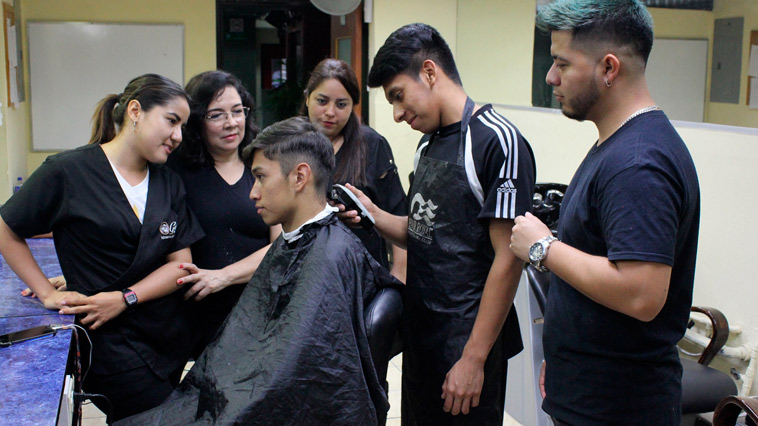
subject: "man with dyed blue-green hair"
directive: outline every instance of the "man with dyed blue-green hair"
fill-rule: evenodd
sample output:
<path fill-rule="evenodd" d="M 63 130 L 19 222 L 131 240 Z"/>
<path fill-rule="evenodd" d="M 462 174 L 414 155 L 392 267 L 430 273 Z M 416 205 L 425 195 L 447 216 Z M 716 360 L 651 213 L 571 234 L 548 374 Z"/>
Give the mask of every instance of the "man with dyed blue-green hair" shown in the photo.
<path fill-rule="evenodd" d="M 515 220 L 510 247 L 518 257 L 553 272 L 546 309 L 544 330 L 543 409 L 560 425 L 680 425 L 682 369 L 676 347 L 686 328 L 692 296 L 699 225 L 699 186 L 693 161 L 684 143 L 649 92 L 645 78 L 645 67 L 653 42 L 652 18 L 639 0 L 559 0 L 539 8 L 536 25 L 551 34 L 551 54 L 554 61 L 546 79 L 566 116 L 579 121 L 588 120 L 596 125 L 599 135 L 572 179 L 562 203 L 557 240 L 543 223 L 529 213 Z"/>

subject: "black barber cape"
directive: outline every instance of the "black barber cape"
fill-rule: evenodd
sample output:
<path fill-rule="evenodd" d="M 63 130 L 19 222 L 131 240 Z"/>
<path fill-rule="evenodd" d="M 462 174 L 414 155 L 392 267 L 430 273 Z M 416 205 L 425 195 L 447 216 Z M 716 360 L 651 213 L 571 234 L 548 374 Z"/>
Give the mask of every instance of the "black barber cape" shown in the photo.
<path fill-rule="evenodd" d="M 280 236 L 274 243 L 214 340 L 204 351 L 181 384 L 161 406 L 121 421 L 118 425 L 349 425 L 377 425 L 376 409 L 387 411 L 388 401 L 373 366 L 365 330 L 363 310 L 381 287 L 402 285 L 368 253 L 354 234 L 337 220 L 334 214 L 304 227 L 301 239 L 288 243 Z"/>

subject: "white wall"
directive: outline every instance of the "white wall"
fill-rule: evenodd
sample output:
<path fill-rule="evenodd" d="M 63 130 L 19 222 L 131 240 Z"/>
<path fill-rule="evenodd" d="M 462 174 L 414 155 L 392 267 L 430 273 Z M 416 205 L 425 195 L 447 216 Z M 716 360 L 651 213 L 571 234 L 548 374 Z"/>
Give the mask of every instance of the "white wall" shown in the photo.
<path fill-rule="evenodd" d="M 27 109 L 29 96 L 28 51 L 26 28 L 26 21 L 58 21 L 151 23 L 184 24 L 184 78 L 185 82 L 197 73 L 216 68 L 216 35 L 215 0 L 135 0 L 127 2 L 92 0 L 14 0 L 21 3 L 25 68 L 25 83 L 27 87 L 27 101 L 8 117 L 8 146 L 23 153 L 24 160 L 23 169 L 28 168 L 28 174 L 32 173 L 52 152 L 38 152 L 29 150 L 31 145 L 28 141 L 28 130 L 29 125 Z"/>
<path fill-rule="evenodd" d="M 454 54 L 456 53 L 457 0 L 415 0 L 411 2 L 400 0 L 383 0 L 374 2 L 373 23 L 369 25 L 369 64 L 373 63 L 373 57 L 391 32 L 404 25 L 416 22 L 424 22 L 436 28 L 446 40 Z M 390 142 L 398 169 L 404 185 L 407 190 L 407 178 L 412 169 L 412 163 L 413 155 L 421 134 L 412 130 L 408 125 L 394 123 L 392 116 L 392 108 L 387 101 L 381 88 L 369 90 L 369 125 L 377 130 Z"/>

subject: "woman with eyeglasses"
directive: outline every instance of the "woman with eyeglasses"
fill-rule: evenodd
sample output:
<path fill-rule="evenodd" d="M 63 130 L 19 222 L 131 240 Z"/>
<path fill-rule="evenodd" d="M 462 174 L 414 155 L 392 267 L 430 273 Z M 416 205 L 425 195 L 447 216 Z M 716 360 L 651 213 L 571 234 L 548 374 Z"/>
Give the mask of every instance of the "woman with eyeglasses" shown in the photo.
<path fill-rule="evenodd" d="M 238 78 L 224 71 L 208 71 L 193 77 L 184 88 L 193 100 L 182 145 L 170 159 L 169 164 L 181 177 L 187 189 L 187 200 L 207 235 L 191 246 L 193 263 L 185 263 L 179 266 L 191 274 L 176 281 L 187 288 L 185 296 L 193 313 L 192 327 L 198 341 L 192 353 L 197 357 L 212 338 L 241 295 L 245 284 L 250 280 L 271 243 L 281 231 L 281 226 L 269 228 L 256 211 L 255 202 L 248 198 L 254 182 L 249 165 L 244 163 L 240 154 L 258 133 L 252 114 L 253 99 Z"/>
<path fill-rule="evenodd" d="M 323 59 L 313 70 L 306 86 L 304 102 L 300 114 L 308 116 L 310 120 L 331 142 L 335 153 L 336 167 L 333 178 L 333 183 L 342 184 L 349 183 L 359 188 L 384 210 L 397 215 L 407 215 L 406 196 L 401 184 L 390 146 L 386 139 L 368 126 L 362 125 L 353 107 L 360 102 L 360 89 L 355 73 L 346 62 L 336 59 Z M 386 268 L 390 267 L 386 241 L 373 229 L 352 228 L 353 232 L 360 238 L 369 252 Z M 391 274 L 405 283 L 406 251 L 390 244 L 392 255 Z"/>
<path fill-rule="evenodd" d="M 187 326 L 185 304 L 175 280 L 188 275 L 177 266 L 192 261 L 190 245 L 202 237 L 202 230 L 186 204 L 184 187 L 178 176 L 161 166 L 182 140 L 182 126 L 191 114 L 187 96 L 180 85 L 160 75 L 148 74 L 132 79 L 121 94 L 108 95 L 97 105 L 90 144 L 50 156 L 0 210 L 0 251 L 9 265 L 39 298 L 46 308 L 77 316 L 76 323 L 87 328 L 91 343 L 91 364 L 85 365 L 84 392 L 105 395 L 91 400 L 115 421 L 156 406 L 169 395 L 177 383 L 190 352 L 191 331 Z M 32 255 L 24 238 L 52 231 L 61 269 L 67 281 L 67 291 L 57 290 L 47 279 Z M 87 347 L 87 338 L 79 340 Z"/>

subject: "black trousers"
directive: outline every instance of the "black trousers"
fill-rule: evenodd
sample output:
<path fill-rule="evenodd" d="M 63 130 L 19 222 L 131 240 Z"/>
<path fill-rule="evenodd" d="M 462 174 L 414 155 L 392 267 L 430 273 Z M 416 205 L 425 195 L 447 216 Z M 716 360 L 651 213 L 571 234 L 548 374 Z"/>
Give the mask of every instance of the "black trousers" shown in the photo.
<path fill-rule="evenodd" d="M 147 366 L 142 366 L 134 369 L 110 375 L 101 375 L 89 372 L 83 384 L 83 388 L 86 393 L 103 395 L 109 399 L 110 403 L 102 398 L 95 397 L 90 400 L 104 413 L 108 416 L 107 420 L 109 424 L 116 421 L 158 406 L 167 398 L 178 384 L 183 370 L 183 366 L 164 380 L 158 376 Z"/>

